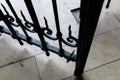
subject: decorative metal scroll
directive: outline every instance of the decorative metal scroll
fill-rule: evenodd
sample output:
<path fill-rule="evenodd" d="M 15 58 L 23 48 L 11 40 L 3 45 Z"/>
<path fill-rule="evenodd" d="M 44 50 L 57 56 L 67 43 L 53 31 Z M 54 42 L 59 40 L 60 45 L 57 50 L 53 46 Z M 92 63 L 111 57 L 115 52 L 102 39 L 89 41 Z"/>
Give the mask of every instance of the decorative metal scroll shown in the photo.
<path fill-rule="evenodd" d="M 3 10 L 0 9 L 0 21 L 4 22 L 6 25 L 6 26 L 0 25 L 0 31 L 1 33 L 5 33 L 9 35 L 11 35 L 12 38 L 17 40 L 21 45 L 24 45 L 23 41 L 25 41 L 29 44 L 38 46 L 39 47 L 44 51 L 45 51 L 47 56 L 51 55 L 50 54 L 49 51 L 53 52 L 57 54 L 61 57 L 63 57 L 67 59 L 67 62 L 71 61 L 75 61 L 76 63 L 74 75 L 75 75 L 78 77 L 83 74 L 85 66 L 90 49 L 91 45 L 94 35 L 96 28 L 103 4 L 104 0 L 81 0 L 80 13 L 80 26 L 78 35 L 78 39 L 73 36 L 72 34 L 71 25 L 69 25 L 68 32 L 68 36 L 65 40 L 63 37 L 63 33 L 62 33 L 60 28 L 61 28 L 59 21 L 59 16 L 57 8 L 57 4 L 56 0 L 50 0 L 52 1 L 54 17 L 55 17 L 55 23 L 56 29 L 57 31 L 56 36 L 53 37 L 53 32 L 49 25 L 47 20 L 46 17 L 44 17 L 45 27 L 41 27 L 39 21 L 38 21 L 36 13 L 31 0 L 24 0 L 26 6 L 32 21 L 29 21 L 24 14 L 22 10 L 20 10 L 21 15 L 19 16 L 22 16 L 22 19 L 18 16 L 13 6 L 9 0 L 5 0 L 13 15 L 13 17 L 3 4 L 1 4 Z M 73 52 L 69 52 L 67 51 L 63 48 L 63 44 L 64 44 L 70 47 L 76 47 L 77 49 L 77 50 L 75 55 L 73 50 Z M 59 46 L 57 47 L 54 46 L 49 44 L 45 39 L 46 38 L 47 38 L 54 41 L 58 41 Z M 37 34 L 39 38 L 38 40 L 29 35 L 28 32 Z M 13 28 L 16 28 L 14 27 L 21 28 L 24 33 L 25 34 L 23 34 Z M 106 6 L 106 8 L 109 8 L 110 2 L 112 0 L 108 0 L 108 2 Z M 7 26 L 7 28 L 5 27 Z"/>
<path fill-rule="evenodd" d="M 47 20 L 44 16 L 44 20 L 46 27 L 41 27 L 36 15 L 36 12 L 35 11 L 31 0 L 27 1 L 29 0 L 24 0 L 24 1 L 29 13 L 32 20 L 32 22 L 28 21 L 22 10 L 20 10 L 21 15 L 23 19 L 24 20 L 24 24 L 22 20 L 22 19 L 20 19 L 11 3 L 9 0 L 5 0 L 12 13 L 14 16 L 14 17 L 10 14 L 4 5 L 2 3 L 1 5 L 5 13 L 0 9 L 0 21 L 3 21 L 6 25 L 8 28 L 3 27 L 5 26 L 0 25 L 0 31 L 1 33 L 5 33 L 10 35 L 13 37 L 11 38 L 17 39 L 20 44 L 22 45 L 25 44 L 21 41 L 26 41 L 28 44 L 35 45 L 39 47 L 44 51 L 45 51 L 47 56 L 51 55 L 50 54 L 49 51 L 51 51 L 57 54 L 62 57 L 65 57 L 67 60 L 67 62 L 71 61 L 69 60 L 76 61 L 76 55 L 74 54 L 74 50 L 73 52 L 69 52 L 63 49 L 62 44 L 64 44 L 71 47 L 77 47 L 77 43 L 78 39 L 73 36 L 72 37 L 71 25 L 69 25 L 68 32 L 69 32 L 68 35 L 70 35 L 66 38 L 68 39 L 64 39 L 60 30 L 59 17 L 58 15 L 57 4 L 56 0 L 52 0 L 54 16 L 55 16 L 55 21 L 57 32 L 55 37 L 51 36 L 53 35 L 53 31 L 50 28 Z M 44 37 L 45 37 L 51 40 L 58 41 L 59 45 L 59 48 L 55 47 L 51 45 L 47 42 L 46 42 Z M 39 40 L 32 38 L 33 37 L 29 35 L 28 32 L 35 33 L 39 36 Z M 24 33 L 25 34 L 22 34 L 18 31 L 13 28 L 16 27 L 20 27 Z"/>

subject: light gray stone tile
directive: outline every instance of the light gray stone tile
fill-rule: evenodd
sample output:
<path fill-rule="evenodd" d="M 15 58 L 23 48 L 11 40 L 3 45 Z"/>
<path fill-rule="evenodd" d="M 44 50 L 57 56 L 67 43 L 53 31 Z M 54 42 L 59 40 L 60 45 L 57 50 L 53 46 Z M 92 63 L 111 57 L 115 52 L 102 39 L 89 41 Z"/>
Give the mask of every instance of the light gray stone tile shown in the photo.
<path fill-rule="evenodd" d="M 113 13 L 116 17 L 116 19 L 117 17 L 120 22 L 120 4 L 119 6 L 120 2 L 119 0 L 111 0 L 110 7 L 109 9 L 111 9 Z"/>
<path fill-rule="evenodd" d="M 114 16 L 111 11 L 112 10 L 107 9 L 106 10 L 104 6 L 100 16 L 97 27 L 95 35 L 96 33 L 96 35 L 99 34 L 109 31 L 114 30 L 112 29 L 120 28 L 120 23 Z"/>
<path fill-rule="evenodd" d="M 64 0 L 63 2 L 64 6 L 68 8 L 70 10 L 80 7 L 80 0 Z"/>
<path fill-rule="evenodd" d="M 34 56 L 43 52 L 40 48 L 35 46 L 29 45 L 26 43 L 25 42 L 23 46 L 22 46 L 17 42 L 18 41 L 13 39 L 8 35 L 2 34 L 2 36 L 0 38 L 0 66 L 5 65 L 9 63 L 18 61 L 19 60 L 33 56 Z"/>
<path fill-rule="evenodd" d="M 17 63 L 6 66 L 7 67 L 0 68 L 0 80 L 40 80 L 39 74 L 38 73 L 36 64 L 35 59 L 36 58 L 29 58 L 29 59 L 21 61 Z"/>
<path fill-rule="evenodd" d="M 120 29 L 116 29 L 118 30 L 115 30 L 108 32 L 107 33 L 96 36 L 94 38 L 90 52 L 88 58 L 86 66 L 86 70 L 88 70 L 101 65 L 112 61 L 118 59 L 120 59 L 120 53 L 119 55 L 120 51 L 120 42 L 119 44 L 120 38 Z"/>
<path fill-rule="evenodd" d="M 110 64 L 108 64 L 104 66 L 98 68 L 84 73 L 82 77 L 82 78 L 71 77 L 67 79 L 64 80 L 119 80 L 120 79 L 119 74 L 120 76 L 120 67 L 119 69 L 120 65 L 120 61 L 115 61 L 117 62 L 114 62 Z"/>
<path fill-rule="evenodd" d="M 58 57 L 56 54 L 52 53 L 51 53 L 50 57 L 48 57 L 44 54 L 37 56 L 36 57 L 39 70 L 41 77 L 42 80 L 60 80 L 65 78 L 66 77 L 71 76 L 74 72 L 75 63 L 71 62 L 70 63 L 66 63 L 66 60 L 63 58 Z"/>

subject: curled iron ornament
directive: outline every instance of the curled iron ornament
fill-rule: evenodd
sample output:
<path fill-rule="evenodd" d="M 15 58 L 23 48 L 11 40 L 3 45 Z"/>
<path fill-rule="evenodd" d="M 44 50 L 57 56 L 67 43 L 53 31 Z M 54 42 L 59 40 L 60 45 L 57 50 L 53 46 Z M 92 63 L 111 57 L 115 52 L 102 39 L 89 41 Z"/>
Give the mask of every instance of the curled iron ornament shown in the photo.
<path fill-rule="evenodd" d="M 17 25 L 18 23 L 18 27 L 20 27 L 23 31 L 25 35 L 27 37 L 27 41 L 30 45 L 31 43 L 31 38 L 28 34 L 25 28 L 25 26 L 22 22 L 20 18 L 18 16 L 11 3 L 9 0 L 6 0 L 6 2 L 10 9 L 15 18 Z M 11 25 L 10 23 L 9 25 Z M 6 11 L 7 11 L 7 10 L 6 9 Z"/>
<path fill-rule="evenodd" d="M 69 35 L 65 41 L 62 37 L 62 42 L 67 45 L 71 47 L 77 47 L 77 38 L 76 38 L 72 36 L 71 25 L 70 25 L 68 29 L 69 33 L 68 32 Z"/>
<path fill-rule="evenodd" d="M 61 41 L 65 44 L 71 47 L 77 47 L 77 39 L 76 38 L 72 36 L 71 25 L 70 25 L 68 29 L 69 33 L 68 32 L 69 35 L 65 41 L 63 38 L 64 37 L 61 37 Z M 58 38 L 56 38 L 60 35 L 57 35 L 57 37 L 52 37 L 53 31 L 49 28 L 48 23 L 46 18 L 44 16 L 45 26 L 47 26 L 42 28 L 43 34 L 43 35 L 49 39 L 54 40 L 58 40 Z M 36 32 L 34 28 L 34 24 L 26 19 L 26 18 L 22 11 L 20 11 L 22 17 L 24 21 L 25 22 L 23 28 L 24 26 L 24 29 L 32 33 L 35 33 Z M 1 5 L 6 13 L 6 17 L 11 25 L 17 27 L 19 27 L 20 26 L 18 22 L 15 22 L 17 21 L 13 18 L 15 17 L 13 17 L 9 14 L 7 10 L 3 4 L 1 4 Z M 61 34 L 62 36 L 62 33 Z"/>
<path fill-rule="evenodd" d="M 25 17 L 22 11 L 19 12 L 21 12 L 21 16 L 22 16 L 25 22 L 24 24 L 24 28 L 28 31 L 34 33 L 35 33 L 34 28 L 34 24 L 28 21 Z M 1 5 L 6 13 L 6 17 L 12 26 L 17 27 L 19 27 L 19 23 L 15 21 L 17 20 L 13 19 L 15 18 L 13 17 L 9 14 L 7 10 L 3 4 L 1 4 Z M 14 23 L 15 22 L 17 23 Z M 31 29 L 32 28 L 34 29 Z"/>
<path fill-rule="evenodd" d="M 2 21 L 6 24 L 9 29 L 11 33 L 9 34 L 11 35 L 13 39 L 17 39 L 20 44 L 23 45 L 23 43 L 17 36 L 18 33 L 20 33 L 13 29 L 13 28 L 10 23 L 11 22 L 7 19 L 6 14 L 5 16 L 1 10 L 0 8 L 0 13 Z M 4 29 L 4 28 L 0 26 L 1 27 L 0 31 L 1 30 L 2 33 Z"/>
<path fill-rule="evenodd" d="M 17 22 L 15 23 L 14 24 L 15 20 L 10 14 L 9 14 L 7 10 L 3 4 L 1 4 L 1 5 L 6 13 L 5 17 L 6 15 L 6 17 L 10 23 L 12 25 L 16 27 L 19 27 L 19 24 Z"/>
<path fill-rule="evenodd" d="M 21 16 L 22 16 L 25 22 L 24 25 L 25 25 L 24 28 L 28 31 L 34 33 L 35 33 L 34 24 L 27 20 L 24 15 L 22 11 L 19 12 L 21 12 Z M 32 28 L 34 29 L 29 29 Z"/>
<path fill-rule="evenodd" d="M 68 29 L 69 29 L 69 37 L 67 39 L 68 42 L 73 43 L 74 40 L 77 44 L 77 39 L 76 38 L 72 36 L 71 25 L 70 25 Z"/>
<path fill-rule="evenodd" d="M 48 23 L 46 18 L 44 16 L 44 19 L 46 27 L 42 28 L 44 36 L 52 40 L 57 40 L 57 37 L 51 37 L 51 36 L 53 33 L 53 31 L 49 28 Z"/>
<path fill-rule="evenodd" d="M 68 31 L 69 31 L 68 35 L 69 35 L 65 41 L 61 36 L 61 38 L 62 42 L 67 45 L 71 47 L 77 47 L 77 38 L 76 38 L 72 36 L 71 25 L 69 25 Z M 42 28 L 44 36 L 52 40 L 58 40 L 57 36 L 58 37 L 59 36 L 61 35 L 56 35 L 57 37 L 55 38 L 56 37 L 51 37 L 51 36 L 53 33 L 53 31 L 49 28 L 48 23 L 46 18 L 44 16 L 44 19 L 46 27 Z M 62 32 L 61 34 L 62 37 Z"/>

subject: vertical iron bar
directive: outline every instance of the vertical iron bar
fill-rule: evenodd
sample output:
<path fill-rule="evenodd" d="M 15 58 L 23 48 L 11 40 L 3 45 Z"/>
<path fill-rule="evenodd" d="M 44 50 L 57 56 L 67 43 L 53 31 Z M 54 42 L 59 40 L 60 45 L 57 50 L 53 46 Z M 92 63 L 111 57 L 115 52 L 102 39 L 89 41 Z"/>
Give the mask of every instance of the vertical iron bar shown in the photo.
<path fill-rule="evenodd" d="M 7 3 L 12 12 L 15 17 L 17 22 L 20 26 L 25 34 L 27 38 L 27 42 L 31 44 L 31 39 L 28 35 L 24 27 L 25 27 L 17 15 L 14 9 L 9 0 L 6 0 Z"/>
<path fill-rule="evenodd" d="M 97 24 L 100 14 L 104 0 L 81 0 L 80 20 L 80 27 L 79 31 L 78 44 L 77 53 L 77 57 L 76 68 L 74 74 L 75 75 L 78 77 L 80 77 L 84 70 L 87 59 L 89 52 L 90 48 L 93 38 L 96 28 Z"/>
<path fill-rule="evenodd" d="M 28 10 L 33 21 L 35 30 L 37 32 L 42 44 L 43 48 L 42 49 L 46 51 L 46 55 L 49 56 L 49 54 L 45 40 L 43 36 L 43 32 L 38 21 L 37 16 L 36 14 L 32 3 L 31 0 L 24 0 Z"/>
<path fill-rule="evenodd" d="M 57 36 L 59 44 L 60 50 L 60 54 L 58 55 L 63 56 L 64 56 L 64 52 L 62 48 L 62 33 L 60 31 L 59 16 L 58 15 L 57 3 L 56 0 L 52 0 L 53 8 L 54 13 L 55 21 L 57 32 Z"/>
<path fill-rule="evenodd" d="M 107 8 L 109 8 L 111 0 L 108 0 L 106 7 Z"/>
<path fill-rule="evenodd" d="M 23 43 L 16 35 L 18 34 L 16 32 L 10 24 L 9 22 L 1 10 L 0 8 L 0 15 L 2 19 L 5 23 L 11 32 L 12 33 L 12 37 L 15 39 L 17 39 L 20 44 L 23 45 Z"/>

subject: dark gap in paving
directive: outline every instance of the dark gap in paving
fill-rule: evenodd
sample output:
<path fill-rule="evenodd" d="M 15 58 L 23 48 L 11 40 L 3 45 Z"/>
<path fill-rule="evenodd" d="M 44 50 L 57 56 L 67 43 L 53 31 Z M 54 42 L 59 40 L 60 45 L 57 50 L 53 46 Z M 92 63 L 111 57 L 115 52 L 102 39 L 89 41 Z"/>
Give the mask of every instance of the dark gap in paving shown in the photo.
<path fill-rule="evenodd" d="M 72 9 L 71 11 L 78 25 L 79 23 L 80 25 L 80 8 L 74 8 L 76 9 Z"/>

